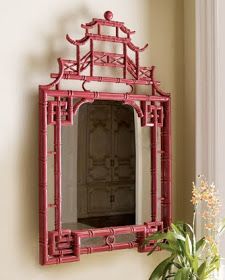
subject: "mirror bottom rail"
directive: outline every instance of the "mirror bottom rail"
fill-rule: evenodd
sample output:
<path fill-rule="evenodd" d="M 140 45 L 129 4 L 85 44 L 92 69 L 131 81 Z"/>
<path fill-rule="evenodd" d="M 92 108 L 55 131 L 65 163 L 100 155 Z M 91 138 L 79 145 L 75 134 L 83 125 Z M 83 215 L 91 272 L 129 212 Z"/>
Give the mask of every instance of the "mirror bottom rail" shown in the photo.
<path fill-rule="evenodd" d="M 48 240 L 44 243 L 40 242 L 40 251 L 43 253 L 40 262 L 42 265 L 46 265 L 80 261 L 80 256 L 83 254 L 89 254 L 116 250 L 136 248 L 138 252 L 149 252 L 156 245 L 154 240 L 146 244 L 143 243 L 145 239 L 154 233 L 163 230 L 163 222 L 159 221 L 160 222 L 147 222 L 142 225 L 135 225 L 115 227 L 78 230 L 63 229 L 61 232 L 55 231 L 48 231 Z M 82 246 L 82 241 L 87 240 L 92 240 L 95 238 L 102 238 L 102 244 L 93 246 L 90 242 L 86 245 Z M 115 239 L 121 236 L 125 237 L 131 233 L 135 239 L 126 241 L 126 238 L 122 238 L 122 242 L 119 242 Z M 44 248 L 45 243 L 48 244 L 47 248 Z M 47 254 L 44 256 L 44 251 Z"/>

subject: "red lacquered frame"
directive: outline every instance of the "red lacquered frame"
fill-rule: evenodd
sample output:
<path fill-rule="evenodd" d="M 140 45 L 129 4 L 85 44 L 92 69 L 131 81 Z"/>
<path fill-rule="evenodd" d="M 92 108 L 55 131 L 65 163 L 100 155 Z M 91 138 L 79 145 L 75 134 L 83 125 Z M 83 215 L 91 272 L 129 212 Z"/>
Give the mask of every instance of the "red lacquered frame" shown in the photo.
<path fill-rule="evenodd" d="M 124 22 L 112 21 L 113 13 L 107 10 L 104 15 L 105 19 L 94 19 L 89 23 L 80 26 L 85 30 L 85 37 L 79 40 L 74 40 L 67 34 L 67 39 L 75 48 L 75 59 L 71 60 L 59 58 L 59 74 L 50 74 L 54 81 L 47 85 L 40 85 L 39 90 L 39 229 L 40 261 L 41 265 L 80 261 L 80 254 L 85 254 L 131 248 L 137 248 L 139 252 L 148 252 L 155 242 L 143 245 L 143 240 L 153 233 L 169 226 L 171 222 L 171 104 L 170 95 L 159 89 L 159 84 L 154 77 L 154 67 L 142 67 L 139 63 L 139 54 L 148 47 L 139 48 L 132 43 L 131 36 L 134 32 L 125 27 Z M 151 171 L 151 220 L 141 225 L 136 225 L 98 229 L 78 230 L 62 229 L 62 207 L 61 203 L 62 184 L 61 179 L 62 175 L 61 160 L 61 132 L 62 126 L 73 126 L 73 117 L 84 103 L 93 103 L 96 100 L 106 100 L 119 101 L 123 104 L 131 106 L 137 114 L 140 119 L 142 126 L 150 127 Z M 92 81 L 124 84 L 131 86 L 131 92 L 123 93 L 101 92 L 86 90 L 85 83 Z M 54 157 L 54 203 L 48 203 L 47 194 L 47 157 Z M 94 41 L 104 41 L 123 44 L 123 54 L 96 51 Z M 122 68 L 123 77 L 103 77 L 94 75 L 95 66 L 101 67 Z M 61 81 L 65 79 L 83 81 L 81 90 L 66 90 L 61 88 Z M 81 239 L 92 237 L 102 237 L 105 245 L 92 247 L 93 246 L 81 247 Z M 54 126 L 54 151 L 47 151 L 47 126 Z M 55 227 L 54 231 L 48 231 L 48 210 L 52 206 L 55 211 Z M 136 241 L 118 243 L 115 238 L 117 235 L 135 233 Z M 149 87 L 149 94 L 137 94 L 132 92 L 135 85 L 144 85 Z M 106 26 L 115 29 L 115 35 L 102 35 L 102 29 Z M 85 55 L 81 55 L 81 46 L 89 43 L 90 50 Z M 135 59 L 128 57 L 128 49 L 134 52 Z M 157 212 L 159 203 L 161 207 L 160 219 Z M 159 127 L 161 133 L 159 142 L 157 131 Z M 157 171 L 161 171 L 161 181 L 157 175 Z M 159 187 L 161 191 L 161 197 L 157 196 Z M 157 157 L 160 152 L 160 168 Z"/>

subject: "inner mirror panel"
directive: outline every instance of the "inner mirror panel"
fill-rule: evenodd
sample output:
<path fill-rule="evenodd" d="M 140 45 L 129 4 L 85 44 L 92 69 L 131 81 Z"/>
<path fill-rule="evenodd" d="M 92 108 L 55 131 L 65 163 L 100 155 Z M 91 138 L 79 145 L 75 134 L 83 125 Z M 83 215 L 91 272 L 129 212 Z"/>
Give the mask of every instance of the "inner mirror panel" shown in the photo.
<path fill-rule="evenodd" d="M 136 221 L 135 205 L 136 197 L 135 183 L 136 165 L 135 138 L 134 112 L 132 107 L 125 105 L 115 101 L 96 101 L 92 103 L 85 104 L 80 108 L 74 126 L 62 127 L 62 216 L 63 228 L 73 230 L 78 229 L 99 228 L 115 226 L 134 225 Z"/>

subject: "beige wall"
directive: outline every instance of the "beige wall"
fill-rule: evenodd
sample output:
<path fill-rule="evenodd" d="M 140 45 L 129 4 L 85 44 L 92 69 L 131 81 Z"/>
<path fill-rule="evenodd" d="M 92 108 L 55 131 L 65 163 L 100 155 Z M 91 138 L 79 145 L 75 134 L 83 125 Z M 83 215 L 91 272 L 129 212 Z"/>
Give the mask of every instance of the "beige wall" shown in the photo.
<path fill-rule="evenodd" d="M 82 280 L 89 279 L 147 279 L 150 272 L 158 261 L 162 258 L 164 253 L 157 253 L 151 257 L 138 253 L 134 250 L 98 254 L 90 256 L 82 256 L 82 262 L 41 268 L 38 264 L 38 152 L 38 100 L 37 87 L 39 83 L 45 84 L 49 81 L 48 75 L 51 70 L 56 69 L 56 58 L 72 52 L 64 40 L 65 35 L 68 31 L 73 37 L 80 33 L 80 23 L 89 21 L 92 16 L 101 17 L 104 11 L 109 9 L 113 11 L 116 19 L 125 21 L 128 27 L 136 30 L 135 41 L 139 46 L 149 42 L 150 48 L 142 59 L 144 63 L 158 65 L 157 76 L 162 83 L 162 88 L 172 93 L 173 101 L 173 122 L 174 206 L 175 216 L 181 218 L 186 214 L 183 208 L 184 194 L 184 165 L 185 159 L 184 146 L 183 125 L 182 121 L 187 114 L 184 110 L 184 99 L 189 88 L 184 82 L 186 78 L 184 64 L 184 54 L 189 58 L 184 46 L 184 24 L 183 1 L 179 0 L 116 0 L 112 1 L 96 0 L 80 0 L 76 1 L 68 0 L 45 0 L 34 1 L 23 0 L 3 2 L 1 6 L 0 26 L 1 42 L 1 92 L 3 105 L 1 107 L 1 170 L 1 188 L 0 211 L 2 225 L 1 230 L 1 279 L 11 280 L 76 279 Z"/>
<path fill-rule="evenodd" d="M 184 178 L 183 185 L 184 183 L 183 202 L 184 202 L 183 207 L 185 209 L 184 216 L 186 221 L 191 222 L 193 210 L 192 206 L 190 202 L 191 198 L 191 182 L 195 180 L 195 114 L 195 91 L 196 87 L 195 82 L 195 0 L 184 0 L 184 78 L 184 95 L 183 99 L 184 109 L 184 130 L 183 128 L 184 136 Z"/>
<path fill-rule="evenodd" d="M 172 149 L 173 157 L 172 155 L 173 165 L 173 198 L 176 203 L 173 204 L 173 213 L 175 217 L 180 219 L 182 218 L 183 208 L 182 202 L 183 194 L 182 183 L 184 171 L 182 166 L 183 164 L 182 156 L 183 152 L 183 144 L 182 123 L 184 116 L 183 106 L 184 86 L 184 47 L 183 34 L 184 28 L 183 15 L 184 17 L 183 8 L 183 1 L 159 1 L 155 0 L 151 1 L 150 18 L 151 41 L 152 51 L 151 53 L 152 57 L 151 63 L 158 66 L 158 78 L 161 82 L 161 87 L 171 93 L 172 99 L 172 130 L 173 144 Z"/>

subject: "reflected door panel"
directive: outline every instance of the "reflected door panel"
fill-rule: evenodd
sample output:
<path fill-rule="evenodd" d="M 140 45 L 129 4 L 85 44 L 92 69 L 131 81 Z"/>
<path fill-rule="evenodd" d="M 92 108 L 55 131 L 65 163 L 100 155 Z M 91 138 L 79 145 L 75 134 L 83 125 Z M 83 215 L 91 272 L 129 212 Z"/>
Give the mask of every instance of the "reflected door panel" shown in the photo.
<path fill-rule="evenodd" d="M 135 143 L 134 120 L 133 111 L 130 107 L 122 105 L 118 102 L 97 101 L 92 104 L 83 105 L 79 113 L 78 128 L 78 156 L 80 164 L 78 168 L 78 221 L 95 227 L 125 225 L 135 222 Z"/>
<path fill-rule="evenodd" d="M 111 208 L 112 208 L 110 199 L 111 191 L 110 187 L 94 185 L 88 187 L 88 203 L 87 201 L 88 207 L 88 216 L 96 216 L 96 213 L 98 216 L 105 215 L 105 213 L 111 212 Z"/>
<path fill-rule="evenodd" d="M 114 160 L 113 176 L 112 181 L 129 181 L 134 182 L 135 170 L 135 165 L 134 158 L 135 154 L 134 131 L 134 126 L 133 111 L 129 107 L 125 106 L 112 106 L 112 135 L 113 139 L 112 152 Z"/>
<path fill-rule="evenodd" d="M 135 198 L 134 194 L 135 190 L 134 189 L 131 185 L 127 185 L 125 186 L 121 184 L 121 185 L 116 187 L 112 187 L 112 194 L 113 202 L 112 207 L 113 211 L 124 212 L 129 213 L 133 213 L 133 212 L 135 208 Z"/>
<path fill-rule="evenodd" d="M 88 106 L 86 127 L 87 129 L 87 183 L 104 182 L 111 182 L 111 167 L 110 169 L 111 149 L 112 144 L 111 141 L 111 110 L 110 106 L 104 105 L 98 105 L 92 104 Z"/>

